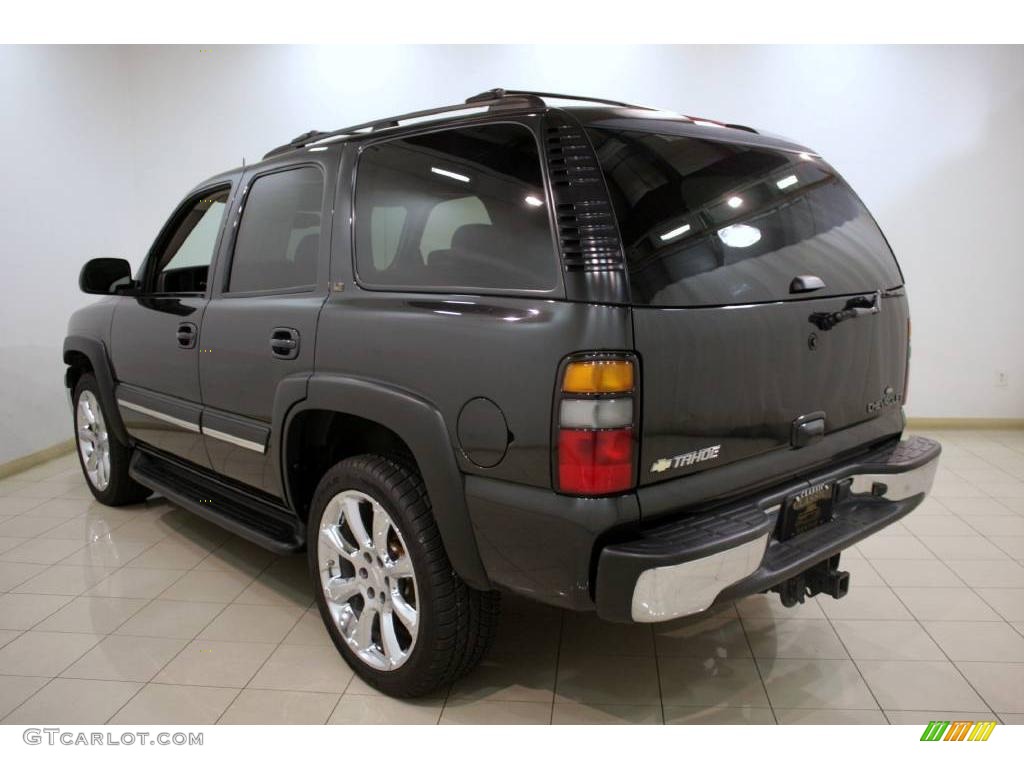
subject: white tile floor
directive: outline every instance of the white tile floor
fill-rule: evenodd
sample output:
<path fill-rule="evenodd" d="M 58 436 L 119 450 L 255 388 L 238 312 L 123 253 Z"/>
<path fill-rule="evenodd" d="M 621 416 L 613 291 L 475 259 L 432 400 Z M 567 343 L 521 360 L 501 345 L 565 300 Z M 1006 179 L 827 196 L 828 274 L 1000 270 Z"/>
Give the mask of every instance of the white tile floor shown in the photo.
<path fill-rule="evenodd" d="M 435 698 L 410 703 L 381 697 L 354 677 L 332 648 L 314 609 L 303 557 L 277 558 L 156 498 L 136 508 L 110 509 L 92 502 L 72 455 L 0 481 L 0 719 L 6 723 L 550 723 L 913 723 L 941 717 L 1024 722 L 1024 432 L 952 431 L 936 435 L 946 447 L 933 496 L 907 519 L 843 555 L 843 567 L 852 572 L 852 591 L 841 601 L 823 598 L 786 610 L 773 595 L 749 598 L 699 618 L 655 626 L 619 626 L 507 597 L 497 646 L 477 671 Z"/>

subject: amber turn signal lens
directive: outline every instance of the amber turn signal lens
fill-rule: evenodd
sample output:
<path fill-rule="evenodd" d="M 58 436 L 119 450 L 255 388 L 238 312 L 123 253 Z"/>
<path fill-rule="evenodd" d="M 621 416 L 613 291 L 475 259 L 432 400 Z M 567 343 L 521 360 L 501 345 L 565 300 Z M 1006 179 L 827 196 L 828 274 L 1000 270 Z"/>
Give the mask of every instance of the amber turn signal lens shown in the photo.
<path fill-rule="evenodd" d="M 623 360 L 593 360 L 589 361 L 572 362 L 566 367 L 563 382 L 563 392 L 572 393 L 616 393 L 632 391 L 634 384 L 634 371 L 632 362 Z"/>

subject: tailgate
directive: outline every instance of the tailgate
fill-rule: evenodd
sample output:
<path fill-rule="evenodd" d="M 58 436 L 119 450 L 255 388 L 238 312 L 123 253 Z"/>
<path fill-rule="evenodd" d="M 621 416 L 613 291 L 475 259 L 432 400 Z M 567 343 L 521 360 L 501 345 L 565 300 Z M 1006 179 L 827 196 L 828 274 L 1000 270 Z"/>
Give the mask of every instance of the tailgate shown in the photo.
<path fill-rule="evenodd" d="M 825 332 L 808 320 L 816 314 L 841 311 L 850 300 L 841 297 L 736 307 L 681 309 L 634 309 L 635 338 L 642 369 L 643 401 L 640 483 L 644 484 L 687 474 L 775 450 L 794 450 L 794 423 L 803 416 L 823 415 L 826 441 L 838 431 L 882 416 L 901 405 L 906 368 L 907 330 L 906 299 L 901 293 L 879 298 L 880 312 L 839 323 Z M 877 433 L 865 432 L 865 439 L 893 434 L 893 422 L 886 418 L 879 423 Z"/>
<path fill-rule="evenodd" d="M 855 426 L 878 422 L 857 432 L 866 442 L 898 432 L 907 371 L 909 318 L 902 277 L 888 244 L 865 206 L 831 166 L 805 149 L 737 132 L 702 133 L 692 125 L 636 120 L 594 124 L 588 128 L 609 189 L 622 238 L 629 273 L 636 349 L 640 359 L 642 395 L 639 482 L 643 486 L 778 452 L 795 453 L 784 465 L 792 469 L 810 465 L 834 442 L 837 452 L 847 441 L 836 437 Z"/>

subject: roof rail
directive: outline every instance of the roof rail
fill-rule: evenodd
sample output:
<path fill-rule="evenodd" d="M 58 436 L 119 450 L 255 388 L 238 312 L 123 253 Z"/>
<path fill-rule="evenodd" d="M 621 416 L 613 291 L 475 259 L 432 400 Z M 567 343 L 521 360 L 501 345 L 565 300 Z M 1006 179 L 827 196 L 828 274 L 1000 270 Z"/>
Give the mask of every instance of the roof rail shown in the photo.
<path fill-rule="evenodd" d="M 379 119 L 327 132 L 312 130 L 300 135 L 289 142 L 273 149 L 264 155 L 264 159 L 317 143 L 330 138 L 397 127 L 402 121 L 483 107 L 494 109 L 533 108 L 542 108 L 546 105 L 540 97 L 526 92 L 506 92 L 501 89 L 494 90 L 470 98 L 463 103 L 417 111 L 391 117 Z"/>
<path fill-rule="evenodd" d="M 597 98 L 545 92 L 495 88 L 467 98 L 463 103 L 412 112 L 392 117 L 379 119 L 327 132 L 312 130 L 297 136 L 289 142 L 273 149 L 264 155 L 265 159 L 313 144 L 330 138 L 396 127 L 403 121 L 486 106 L 491 109 L 542 108 L 546 106 L 544 99 L 559 99 L 641 109 L 652 109 L 623 102 Z"/>
<path fill-rule="evenodd" d="M 523 97 L 534 97 L 540 100 L 547 99 L 556 99 L 585 102 L 630 108 L 650 110 L 654 108 L 613 100 L 574 95 L 538 91 L 516 90 L 511 90 L 496 88 L 466 99 L 467 105 L 476 101 Z"/>

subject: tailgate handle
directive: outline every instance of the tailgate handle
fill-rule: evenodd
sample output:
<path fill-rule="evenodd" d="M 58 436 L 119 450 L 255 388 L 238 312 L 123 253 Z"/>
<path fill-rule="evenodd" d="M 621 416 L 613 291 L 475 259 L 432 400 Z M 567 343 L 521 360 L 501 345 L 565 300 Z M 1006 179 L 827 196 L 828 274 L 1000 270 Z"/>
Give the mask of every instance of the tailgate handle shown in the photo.
<path fill-rule="evenodd" d="M 791 281 L 789 290 L 791 294 L 800 293 L 806 293 L 822 289 L 827 286 L 820 277 L 813 275 L 798 275 Z"/>
<path fill-rule="evenodd" d="M 859 296 L 849 299 L 843 309 L 835 312 L 815 312 L 810 315 L 809 321 L 817 326 L 820 330 L 828 331 L 844 320 L 879 314 L 881 306 L 879 290 L 869 296 Z"/>
<path fill-rule="evenodd" d="M 819 441 L 825 436 L 825 413 L 820 411 L 800 416 L 792 422 L 791 445 L 795 448 L 801 448 Z"/>

